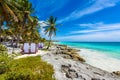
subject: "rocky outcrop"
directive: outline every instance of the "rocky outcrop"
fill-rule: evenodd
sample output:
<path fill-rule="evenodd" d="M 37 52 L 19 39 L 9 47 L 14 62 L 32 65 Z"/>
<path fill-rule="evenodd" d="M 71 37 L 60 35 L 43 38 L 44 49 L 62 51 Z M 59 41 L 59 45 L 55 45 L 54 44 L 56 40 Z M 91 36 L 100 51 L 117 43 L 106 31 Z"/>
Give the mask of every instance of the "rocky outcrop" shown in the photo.
<path fill-rule="evenodd" d="M 75 79 L 73 78 L 78 78 L 78 73 L 73 69 L 72 69 L 70 64 L 68 65 L 61 65 L 61 70 L 64 74 L 65 72 L 66 77 L 68 78 Z"/>
<path fill-rule="evenodd" d="M 63 54 L 63 57 L 67 59 L 71 59 L 79 61 L 85 62 L 85 59 L 80 56 L 77 52 L 81 50 L 74 49 L 63 45 L 64 46 L 61 45 L 59 45 L 56 47 L 57 49 L 55 53 L 58 54 Z"/>
<path fill-rule="evenodd" d="M 120 76 L 120 71 L 114 71 L 116 72 L 112 72 L 115 74 Z"/>

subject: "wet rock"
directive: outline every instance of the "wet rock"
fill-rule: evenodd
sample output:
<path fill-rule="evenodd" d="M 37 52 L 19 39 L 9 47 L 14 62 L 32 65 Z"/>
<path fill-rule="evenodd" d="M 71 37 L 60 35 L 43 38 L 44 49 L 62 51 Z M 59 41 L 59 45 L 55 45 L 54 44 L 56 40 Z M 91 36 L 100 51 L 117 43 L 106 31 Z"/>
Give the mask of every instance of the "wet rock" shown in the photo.
<path fill-rule="evenodd" d="M 65 56 L 65 58 L 71 59 L 79 61 L 85 62 L 85 58 L 84 60 L 80 55 L 75 52 L 69 52 L 65 50 L 62 52 L 62 53 L 68 56 Z"/>
<path fill-rule="evenodd" d="M 89 67 L 86 67 L 86 69 L 89 69 Z"/>
<path fill-rule="evenodd" d="M 68 52 L 70 52 L 74 49 L 68 48 L 68 50 L 67 48 Z"/>
<path fill-rule="evenodd" d="M 55 58 L 55 60 L 58 60 L 58 58 Z"/>
<path fill-rule="evenodd" d="M 69 78 L 73 79 L 74 78 L 78 78 L 78 73 L 73 69 L 71 69 L 71 64 L 67 64 L 69 65 L 62 65 L 61 67 L 61 71 L 66 74 L 66 77 Z"/>
<path fill-rule="evenodd" d="M 114 71 L 116 72 L 112 72 L 115 74 L 120 76 L 120 71 Z"/>
<path fill-rule="evenodd" d="M 84 60 L 81 56 L 78 55 L 80 54 L 73 54 L 72 56 L 73 60 L 75 60 L 85 62 L 85 58 Z"/>
<path fill-rule="evenodd" d="M 63 58 L 67 59 L 71 59 L 71 56 L 67 55 L 63 55 Z"/>
<path fill-rule="evenodd" d="M 95 74 L 102 76 L 103 75 L 97 72 L 92 72 Z"/>
<path fill-rule="evenodd" d="M 61 72 L 66 73 L 67 73 L 70 67 L 68 66 L 70 65 L 62 65 L 61 68 Z"/>
<path fill-rule="evenodd" d="M 102 80 L 98 78 L 97 78 L 93 78 L 90 80 Z"/>
<path fill-rule="evenodd" d="M 78 73 L 73 69 L 68 69 L 70 70 L 66 73 L 66 77 L 69 78 L 73 79 L 74 78 L 78 78 Z"/>

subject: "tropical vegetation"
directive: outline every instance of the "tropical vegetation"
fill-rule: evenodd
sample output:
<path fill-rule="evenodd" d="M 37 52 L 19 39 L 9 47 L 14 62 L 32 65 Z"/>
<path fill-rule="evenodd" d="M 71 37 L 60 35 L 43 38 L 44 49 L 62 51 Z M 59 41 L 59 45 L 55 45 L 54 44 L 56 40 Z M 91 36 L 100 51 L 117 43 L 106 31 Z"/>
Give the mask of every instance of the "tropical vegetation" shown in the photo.
<path fill-rule="evenodd" d="M 54 72 L 53 68 L 54 67 L 49 64 L 41 60 L 40 56 L 34 57 L 30 57 L 19 59 L 12 59 L 17 55 L 15 54 L 14 56 L 7 53 L 7 47 L 1 44 L 6 44 L 4 43 L 8 42 L 10 43 L 10 47 L 13 47 L 13 51 L 15 47 L 20 47 L 19 43 L 30 42 L 36 42 L 34 43 L 43 42 L 47 42 L 48 44 L 47 48 L 48 50 L 51 44 L 52 36 L 55 36 L 56 34 L 57 26 L 59 26 L 56 22 L 57 18 L 50 16 L 48 20 L 44 23 L 48 25 L 45 28 L 45 34 L 48 35 L 49 39 L 50 40 L 47 40 L 40 35 L 39 30 L 41 26 L 40 25 L 38 22 L 39 21 L 37 17 L 31 15 L 34 13 L 34 9 L 32 7 L 32 3 L 31 3 L 27 0 L 0 0 L 0 80 L 55 80 L 52 76 Z"/>
<path fill-rule="evenodd" d="M 49 49 L 51 42 L 52 36 L 55 36 L 56 35 L 57 27 L 58 26 L 59 26 L 61 25 L 56 23 L 57 19 L 56 17 L 50 16 L 46 23 L 47 25 L 45 28 L 45 34 L 48 35 L 49 39 L 49 41 L 47 49 Z"/>
<path fill-rule="evenodd" d="M 25 41 L 32 42 L 36 42 L 36 43 L 40 41 L 43 42 L 41 41 L 46 41 L 45 39 L 41 37 L 39 32 L 38 29 L 39 28 L 40 30 L 40 24 L 38 24 L 38 18 L 35 16 L 31 16 L 32 13 L 33 15 L 34 9 L 32 7 L 32 3 L 31 3 L 27 0 L 0 0 L 0 42 L 4 40 L 4 41 L 10 38 L 12 39 L 10 39 L 11 43 L 11 46 L 15 47 L 19 47 L 19 43 L 22 42 L 27 42 Z M 56 23 L 57 18 L 52 16 L 50 16 L 48 20 L 44 23 L 48 25 L 45 28 L 45 34 L 48 35 L 49 38 L 48 43 L 49 41 L 47 49 L 49 49 L 51 42 L 52 36 L 55 36 L 56 34 L 57 27 L 56 29 L 56 27 L 60 25 Z M 15 45 L 12 43 L 16 43 L 16 45 Z"/>

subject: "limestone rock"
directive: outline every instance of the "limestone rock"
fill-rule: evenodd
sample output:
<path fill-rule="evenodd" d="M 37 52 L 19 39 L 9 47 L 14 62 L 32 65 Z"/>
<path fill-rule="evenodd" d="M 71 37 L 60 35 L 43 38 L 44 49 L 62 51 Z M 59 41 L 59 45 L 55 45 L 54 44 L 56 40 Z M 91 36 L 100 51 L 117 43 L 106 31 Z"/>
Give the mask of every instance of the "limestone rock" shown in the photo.
<path fill-rule="evenodd" d="M 120 71 L 114 71 L 116 72 L 112 72 L 115 74 L 120 76 Z"/>
<path fill-rule="evenodd" d="M 69 64 L 67 65 L 62 65 L 61 68 L 61 72 L 65 73 L 66 77 L 69 78 L 73 79 L 74 78 L 78 78 L 78 73 L 73 69 L 71 69 L 71 65 Z"/>

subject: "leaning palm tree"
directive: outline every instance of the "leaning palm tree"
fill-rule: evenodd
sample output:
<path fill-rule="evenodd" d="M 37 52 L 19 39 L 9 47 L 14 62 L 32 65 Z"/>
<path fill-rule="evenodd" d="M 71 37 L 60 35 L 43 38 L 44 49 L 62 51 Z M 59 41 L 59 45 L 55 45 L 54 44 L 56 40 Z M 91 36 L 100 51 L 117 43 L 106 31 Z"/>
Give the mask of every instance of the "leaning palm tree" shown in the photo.
<path fill-rule="evenodd" d="M 18 21 L 17 17 L 14 12 L 13 9 L 14 8 L 9 5 L 13 5 L 11 4 L 16 1 L 11 0 L 13 1 L 9 0 L 0 0 L 0 15 L 2 15 L 6 21 L 10 19 L 9 18 L 11 15 L 15 21 Z"/>
<path fill-rule="evenodd" d="M 35 17 L 31 17 L 33 20 L 33 22 L 29 21 L 28 22 L 24 29 L 24 33 L 23 31 L 24 35 L 22 35 L 22 36 L 24 40 L 33 41 L 36 39 L 39 39 L 40 37 L 40 35 L 38 31 L 39 26 L 38 23 L 38 19 Z"/>
<path fill-rule="evenodd" d="M 14 7 L 13 3 L 17 3 L 17 1 L 13 0 L 0 0 L 0 34 L 2 34 L 1 30 L 2 32 L 2 26 L 4 22 L 4 21 L 8 22 L 12 20 L 16 22 L 18 22 L 18 19 L 14 11 L 15 7 Z M 1 40 L 1 35 L 0 37 L 0 42 Z M 17 8 L 16 7 L 16 9 L 17 9 Z"/>
<path fill-rule="evenodd" d="M 23 34 L 24 36 L 24 32 L 25 32 L 27 28 L 29 28 L 30 25 L 29 25 L 32 21 L 33 23 L 32 17 L 30 15 L 33 10 L 32 8 L 32 4 L 27 0 L 13 0 L 18 2 L 17 3 L 13 3 L 15 7 L 14 6 L 14 11 L 17 16 L 18 20 L 18 22 L 14 22 L 13 20 L 11 24 L 11 21 L 9 27 L 10 26 L 12 25 L 12 28 L 15 28 L 17 33 L 16 36 L 17 39 L 16 44 L 17 48 L 19 45 L 20 39 Z"/>
<path fill-rule="evenodd" d="M 48 35 L 49 39 L 49 42 L 47 48 L 48 50 L 51 44 L 52 36 L 55 36 L 56 34 L 56 32 L 57 28 L 55 28 L 61 24 L 56 24 L 56 22 L 57 18 L 52 16 L 50 16 L 46 23 L 47 25 L 45 28 L 45 34 Z"/>
<path fill-rule="evenodd" d="M 16 13 L 19 19 L 19 22 L 20 20 L 23 24 L 24 27 L 25 25 L 28 21 L 29 21 L 33 22 L 32 17 L 29 15 L 34 11 L 32 7 L 32 3 L 31 3 L 27 0 L 16 0 L 19 2 L 17 3 L 21 5 L 17 6 L 18 9 Z"/>

